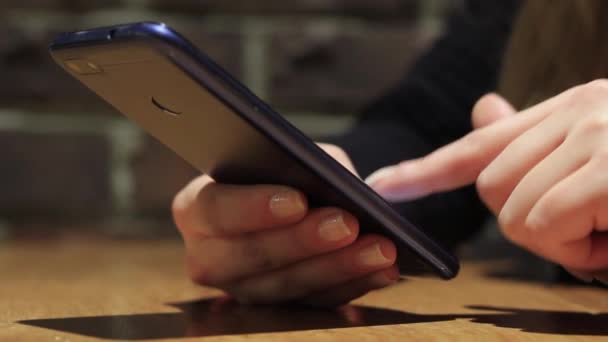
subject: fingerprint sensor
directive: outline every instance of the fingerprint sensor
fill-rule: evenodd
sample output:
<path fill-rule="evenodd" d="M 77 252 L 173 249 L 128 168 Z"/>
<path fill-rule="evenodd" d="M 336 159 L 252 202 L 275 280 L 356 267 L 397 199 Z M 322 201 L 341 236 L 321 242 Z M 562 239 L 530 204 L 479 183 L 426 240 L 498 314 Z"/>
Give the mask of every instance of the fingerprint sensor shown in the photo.
<path fill-rule="evenodd" d="M 153 97 L 151 97 L 151 101 L 153 105 L 154 105 L 164 113 L 170 115 L 170 116 L 174 116 L 176 117 L 181 115 L 183 113 L 170 108 L 169 108 L 163 104 Z"/>

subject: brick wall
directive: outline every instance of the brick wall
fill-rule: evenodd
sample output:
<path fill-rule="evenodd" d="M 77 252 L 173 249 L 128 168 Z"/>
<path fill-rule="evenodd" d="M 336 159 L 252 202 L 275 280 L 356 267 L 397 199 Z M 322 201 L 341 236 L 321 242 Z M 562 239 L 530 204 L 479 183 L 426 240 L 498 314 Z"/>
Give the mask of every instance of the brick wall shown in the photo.
<path fill-rule="evenodd" d="M 264 0 L 10 0 L 0 2 L 0 144 L 0 219 L 10 224 L 44 222 L 55 220 L 70 222 L 103 222 L 107 219 L 166 219 L 171 198 L 197 172 L 118 114 L 52 63 L 46 48 L 54 34 L 61 31 L 140 20 L 157 20 L 166 22 L 183 33 L 301 128 L 313 136 L 338 131 L 347 127 L 361 106 L 399 79 L 414 59 L 439 33 L 444 15 L 458 2 L 446 0 Z"/>

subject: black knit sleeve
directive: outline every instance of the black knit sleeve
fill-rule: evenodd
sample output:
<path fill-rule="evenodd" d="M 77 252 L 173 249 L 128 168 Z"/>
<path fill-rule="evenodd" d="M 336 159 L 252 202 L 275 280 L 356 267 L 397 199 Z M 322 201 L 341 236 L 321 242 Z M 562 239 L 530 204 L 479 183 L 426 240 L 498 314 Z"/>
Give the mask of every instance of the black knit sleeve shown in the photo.
<path fill-rule="evenodd" d="M 361 175 L 366 176 L 378 168 L 405 160 L 422 156 L 468 133 L 471 129 L 470 112 L 477 99 L 486 93 L 495 90 L 503 52 L 511 30 L 513 18 L 519 6 L 519 1 L 509 0 L 466 1 L 464 7 L 453 15 L 449 21 L 445 33 L 408 73 L 403 81 L 382 98 L 376 100 L 366 109 L 357 125 L 346 134 L 329 140 L 345 149 L 350 156 Z M 478 230 L 488 214 L 472 186 L 449 193 L 434 195 L 424 199 L 397 205 L 399 211 L 447 246 L 453 246 Z"/>

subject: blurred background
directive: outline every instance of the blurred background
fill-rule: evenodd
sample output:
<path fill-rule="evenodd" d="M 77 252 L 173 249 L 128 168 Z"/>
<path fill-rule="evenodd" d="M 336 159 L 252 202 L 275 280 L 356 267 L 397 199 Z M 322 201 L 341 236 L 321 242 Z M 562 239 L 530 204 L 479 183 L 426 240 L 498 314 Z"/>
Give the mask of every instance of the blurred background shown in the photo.
<path fill-rule="evenodd" d="M 181 32 L 309 135 L 322 136 L 348 129 L 362 106 L 400 79 L 414 60 L 441 32 L 445 16 L 458 8 L 460 2 L 452 0 L 175 0 L 2 0 L 0 8 L 0 237 L 47 236 L 64 232 L 85 232 L 98 231 L 122 237 L 175 235 L 169 209 L 171 199 L 197 172 L 120 115 L 57 67 L 48 55 L 47 46 L 56 32 L 144 20 L 163 21 Z"/>

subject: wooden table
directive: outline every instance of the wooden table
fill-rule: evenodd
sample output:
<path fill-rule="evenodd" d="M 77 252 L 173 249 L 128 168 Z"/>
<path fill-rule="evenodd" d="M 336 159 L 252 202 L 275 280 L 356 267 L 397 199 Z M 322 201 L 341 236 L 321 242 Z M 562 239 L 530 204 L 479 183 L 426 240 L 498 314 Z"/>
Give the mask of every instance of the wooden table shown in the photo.
<path fill-rule="evenodd" d="M 0 243 L 0 270 L 2 277 L 0 288 L 0 341 L 83 341 L 103 339 L 132 340 L 201 339 L 213 341 L 268 340 L 308 341 L 312 339 L 349 341 L 363 339 L 388 340 L 475 340 L 534 341 L 543 339 L 560 341 L 593 340 L 608 340 L 608 290 L 584 286 L 552 285 L 494 278 L 487 275 L 502 265 L 464 263 L 461 275 L 454 281 L 446 282 L 430 278 L 417 278 L 403 282 L 391 288 L 372 293 L 344 308 L 327 311 L 288 307 L 249 307 L 236 305 L 222 298 L 220 292 L 191 285 L 184 275 L 182 264 L 182 249 L 179 241 L 120 241 L 98 238 L 71 238 L 48 241 L 11 241 Z"/>

